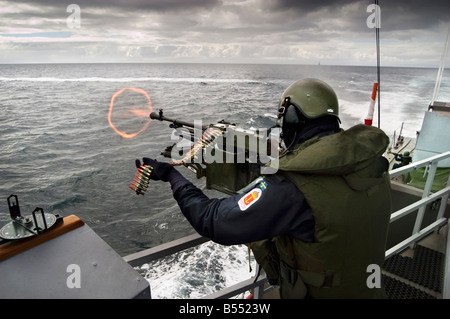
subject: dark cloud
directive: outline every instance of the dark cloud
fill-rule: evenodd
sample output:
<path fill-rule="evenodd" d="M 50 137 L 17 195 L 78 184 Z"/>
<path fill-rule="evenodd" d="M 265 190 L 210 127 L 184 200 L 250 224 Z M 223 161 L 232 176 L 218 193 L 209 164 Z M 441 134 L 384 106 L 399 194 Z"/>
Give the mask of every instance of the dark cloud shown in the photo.
<path fill-rule="evenodd" d="M 70 0 L 66 1 L 56 0 L 25 0 L 20 3 L 25 3 L 43 6 L 59 7 L 65 8 L 71 4 L 76 4 L 83 8 L 94 7 L 98 8 L 111 9 L 120 8 L 124 10 L 129 10 L 133 11 L 139 9 L 162 11 L 171 11 L 184 10 L 198 8 L 204 8 L 218 5 L 222 2 L 219 0 Z"/>
<path fill-rule="evenodd" d="M 426 29 L 434 27 L 440 23 L 444 23 L 448 24 L 450 20 L 450 1 L 446 0 L 419 0 L 397 1 L 391 1 L 385 0 L 380 2 L 382 27 L 383 28 L 389 31 L 404 30 L 411 30 Z"/>
<path fill-rule="evenodd" d="M 343 6 L 349 3 L 353 3 L 358 1 L 352 0 L 320 0 L 308 1 L 302 0 L 304 1 L 288 0 L 275 0 L 268 2 L 267 6 L 272 9 L 284 11 L 289 10 L 294 10 L 300 13 L 308 13 L 314 11 L 320 10 L 321 8 L 328 7 L 336 7 Z"/>
<path fill-rule="evenodd" d="M 230 58 L 263 60 L 267 58 L 284 62 L 313 63 L 319 59 L 324 63 L 347 63 L 366 64 L 374 60 L 374 30 L 367 27 L 367 20 L 371 13 L 367 13 L 367 7 L 375 2 L 368 0 L 320 0 L 310 1 L 266 0 L 59 0 L 40 0 L 10 1 L 0 0 L 3 7 L 0 11 L 0 63 L 7 59 L 14 60 L 21 48 L 20 56 L 47 58 L 44 53 L 53 52 L 52 57 L 63 61 L 84 57 L 95 60 L 107 56 L 111 59 L 173 59 L 208 58 L 213 57 L 217 60 Z M 437 49 L 449 22 L 450 1 L 439 0 L 435 1 L 415 0 L 406 1 L 380 0 L 382 42 L 385 61 L 401 61 L 404 54 L 423 56 L 424 41 L 430 50 L 430 43 Z M 65 21 L 69 14 L 65 9 L 72 3 L 79 5 L 81 10 L 81 29 L 70 29 Z"/>
<path fill-rule="evenodd" d="M 433 27 L 441 23 L 448 23 L 450 18 L 450 0 L 404 0 L 400 1 L 386 0 L 382 0 L 377 3 L 379 3 L 381 10 L 382 27 L 388 31 L 403 30 L 420 29 Z M 340 9 L 350 4 L 356 4 L 363 10 L 369 5 L 374 4 L 376 1 L 364 0 L 357 1 L 353 0 L 324 0 L 306 1 L 284 0 L 267 1 L 265 7 L 269 10 L 281 11 L 286 13 L 293 12 L 300 17 L 319 11 L 325 15 L 327 11 L 330 16 L 341 14 Z M 344 20 L 349 20 L 353 17 L 343 14 L 340 18 Z M 365 11 L 360 11 L 359 13 L 367 16 Z"/>

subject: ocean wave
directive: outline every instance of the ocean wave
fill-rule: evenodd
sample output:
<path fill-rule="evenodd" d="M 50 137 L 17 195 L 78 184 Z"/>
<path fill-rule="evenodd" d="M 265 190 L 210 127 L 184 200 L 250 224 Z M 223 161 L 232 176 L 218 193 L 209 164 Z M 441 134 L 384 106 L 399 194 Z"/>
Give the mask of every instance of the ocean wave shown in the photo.
<path fill-rule="evenodd" d="M 78 204 L 86 202 L 87 200 L 84 196 L 79 194 L 75 194 L 75 195 L 68 197 L 53 204 L 49 206 L 49 211 L 63 211 L 69 207 L 73 207 L 77 205 Z"/>
<path fill-rule="evenodd" d="M 0 77 L 0 81 L 7 82 L 17 81 L 18 82 L 170 82 L 177 83 L 181 82 L 205 84 L 214 83 L 244 83 L 253 84 L 260 83 L 262 82 L 250 79 L 245 79 L 221 78 L 217 79 L 207 78 L 181 78 L 159 77 L 123 77 L 119 78 L 97 77 L 69 78 L 45 77 Z"/>

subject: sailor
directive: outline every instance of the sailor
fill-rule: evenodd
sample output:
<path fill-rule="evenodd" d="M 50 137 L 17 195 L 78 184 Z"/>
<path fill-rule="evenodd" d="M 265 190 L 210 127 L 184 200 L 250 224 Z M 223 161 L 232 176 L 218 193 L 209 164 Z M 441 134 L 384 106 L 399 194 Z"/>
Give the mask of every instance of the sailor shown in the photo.
<path fill-rule="evenodd" d="M 279 169 L 276 174 L 265 176 L 241 194 L 225 198 L 209 198 L 198 188 L 185 178 L 171 165 L 148 158 L 143 158 L 143 164 L 154 166 L 150 179 L 170 182 L 174 197 L 184 215 L 198 233 L 220 244 L 249 244 L 259 264 L 263 267 L 271 284 L 280 285 L 280 298 L 376 298 L 385 296 L 382 285 L 370 285 L 368 268 L 375 266 L 381 267 L 384 261 L 386 237 L 391 210 L 390 183 L 388 176 L 388 161 L 382 156 L 389 142 L 388 137 L 378 128 L 359 124 L 347 130 L 340 129 L 337 95 L 329 85 L 319 79 L 304 79 L 295 82 L 285 90 L 278 105 L 279 125 L 282 129 L 282 139 L 286 148 L 279 158 Z M 136 159 L 136 166 L 142 163 Z"/>

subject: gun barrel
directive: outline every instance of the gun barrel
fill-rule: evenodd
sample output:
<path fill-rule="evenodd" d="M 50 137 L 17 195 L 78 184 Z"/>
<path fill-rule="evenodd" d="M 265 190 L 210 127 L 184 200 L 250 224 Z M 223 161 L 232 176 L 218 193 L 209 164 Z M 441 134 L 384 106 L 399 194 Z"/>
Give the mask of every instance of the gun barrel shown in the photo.
<path fill-rule="evenodd" d="M 159 113 L 153 112 L 150 114 L 150 118 L 162 121 L 167 121 L 172 123 L 175 124 L 176 127 L 180 127 L 185 126 L 193 128 L 195 127 L 195 124 L 194 123 L 176 119 L 169 118 L 164 116 L 161 109 L 161 111 Z M 208 125 L 203 125 L 201 126 L 202 130 L 208 129 L 207 128 L 210 126 Z"/>

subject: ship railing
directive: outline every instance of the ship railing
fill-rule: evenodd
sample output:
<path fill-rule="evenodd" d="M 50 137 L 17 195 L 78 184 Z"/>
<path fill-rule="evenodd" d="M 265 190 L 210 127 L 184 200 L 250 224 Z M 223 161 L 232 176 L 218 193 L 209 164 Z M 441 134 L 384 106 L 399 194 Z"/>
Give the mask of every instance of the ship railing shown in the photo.
<path fill-rule="evenodd" d="M 390 171 L 390 177 L 393 178 L 403 175 L 419 168 L 426 167 L 425 171 L 428 175 L 426 180 L 421 199 L 391 214 L 390 222 L 406 216 L 413 212 L 417 212 L 415 223 L 411 235 L 396 245 L 386 251 L 386 258 L 402 251 L 408 247 L 412 247 L 415 243 L 433 232 L 437 232 L 441 226 L 446 224 L 450 227 L 450 223 L 444 215 L 448 202 L 450 191 L 450 175 L 447 181 L 446 187 L 432 194 L 431 190 L 439 162 L 450 158 L 450 151 L 444 153 L 419 161 L 410 164 Z M 447 236 L 445 255 L 444 276 L 443 293 L 442 295 L 444 299 L 450 299 L 450 236 Z M 427 204 L 440 200 L 439 209 L 437 213 L 436 220 L 422 229 L 422 224 Z"/>
<path fill-rule="evenodd" d="M 401 251 L 436 230 L 448 221 L 444 216 L 445 209 L 450 193 L 450 177 L 445 188 L 432 194 L 431 189 L 437 168 L 439 162 L 450 157 L 450 151 L 445 153 L 392 170 L 389 173 L 391 178 L 397 177 L 422 167 L 427 167 L 428 175 L 421 199 L 391 214 L 390 222 L 394 221 L 418 210 L 417 216 L 412 235 L 398 244 L 386 251 L 386 258 Z M 210 240 L 197 234 L 193 234 L 170 242 L 123 257 L 131 266 L 136 267 L 179 252 L 186 249 L 197 246 L 209 241 Z M 271 286 L 267 287 L 268 282 L 263 270 L 259 276 L 252 277 L 222 290 L 206 296 L 204 298 L 209 299 L 213 298 L 218 299 L 230 298 L 252 289 L 254 299 L 263 298 L 264 294 L 271 290 Z M 421 230 L 421 226 L 425 211 L 426 205 L 439 199 L 441 197 L 441 204 L 437 216 L 436 221 Z M 443 296 L 450 299 L 450 240 L 447 244 L 447 250 L 445 266 L 444 291 Z M 259 274 L 259 267 L 255 272 Z"/>
<path fill-rule="evenodd" d="M 386 258 L 387 258 L 401 251 L 436 230 L 447 222 L 447 220 L 444 216 L 445 211 L 450 192 L 450 176 L 446 186 L 446 187 L 432 194 L 431 190 L 439 162 L 444 160 L 450 157 L 450 151 L 420 161 L 414 162 L 408 165 L 389 171 L 391 179 L 405 174 L 419 168 L 426 167 L 426 171 L 428 175 L 423 191 L 421 199 L 391 214 L 390 223 L 409 214 L 418 210 L 415 222 L 411 236 L 386 251 Z M 423 229 L 421 227 L 427 204 L 437 201 L 437 200 L 441 199 L 441 204 L 435 221 Z"/>

